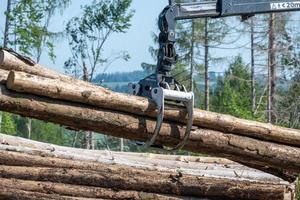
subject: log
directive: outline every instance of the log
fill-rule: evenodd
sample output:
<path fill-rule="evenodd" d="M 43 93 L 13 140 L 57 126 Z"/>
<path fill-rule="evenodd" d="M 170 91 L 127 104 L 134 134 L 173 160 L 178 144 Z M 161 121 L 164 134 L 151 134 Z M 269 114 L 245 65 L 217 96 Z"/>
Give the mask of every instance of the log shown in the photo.
<path fill-rule="evenodd" d="M 0 187 L 0 199 L 3 200 L 17 200 L 15 199 L 22 200 L 95 200 L 97 199 L 88 198 L 84 198 L 70 197 L 57 195 L 49 194 L 45 194 L 38 192 L 33 192 L 21 190 L 13 189 L 5 187 Z"/>
<path fill-rule="evenodd" d="M 18 190 L 30 192 L 46 194 L 50 194 L 55 196 L 66 197 L 71 198 L 71 197 L 95 199 L 124 199 L 141 200 L 145 199 L 162 200 L 175 200 L 184 199 L 184 197 L 174 197 L 163 195 L 134 191 L 122 191 L 114 190 L 105 188 L 81 186 L 77 185 L 65 184 L 54 182 L 48 182 L 32 181 L 17 179 L 6 179 L 0 178 L 0 189 L 1 187 L 13 190 Z"/>
<path fill-rule="evenodd" d="M 109 111 L 99 108 L 88 106 L 84 106 L 74 103 L 60 101 L 29 95 L 16 93 L 8 90 L 2 85 L 0 85 L 0 109 L 6 111 L 55 123 L 79 129 L 100 132 L 117 137 L 121 137 L 133 140 L 144 141 L 153 134 L 155 123 L 153 120 L 135 115 L 113 111 Z M 229 159 L 273 174 L 293 182 L 300 172 L 300 149 L 272 143 L 256 140 L 251 138 L 204 129 L 199 128 L 191 132 L 190 140 L 185 147 L 186 150 L 205 153 L 216 156 L 224 157 Z M 162 127 L 161 132 L 155 144 L 162 144 L 171 147 L 177 145 L 180 141 L 184 134 L 184 127 L 174 123 L 164 123 Z"/>
<path fill-rule="evenodd" d="M 0 69 L 0 84 L 6 84 L 7 79 L 9 72 L 9 71 L 4 70 Z"/>
<path fill-rule="evenodd" d="M 60 98 L 96 105 L 104 108 L 132 113 L 150 117 L 156 117 L 157 113 L 155 104 L 147 99 L 139 97 L 112 92 L 103 88 L 78 80 L 76 80 L 48 69 L 38 64 L 34 66 L 30 66 L 4 50 L 0 51 L 0 69 L 22 71 L 31 74 L 56 80 L 43 79 L 43 78 L 38 79 L 38 84 L 36 84 L 36 79 L 28 78 L 32 80 L 27 80 L 25 76 L 20 75 L 15 78 L 18 80 L 14 80 L 14 77 L 10 78 L 12 83 L 10 87 L 17 90 L 30 92 L 34 91 L 40 95 L 44 95 L 53 98 Z M 300 147 L 300 131 L 298 130 L 280 127 L 273 125 L 247 120 L 240 119 L 232 116 L 195 109 L 194 112 L 194 125 L 223 132 L 228 132 L 274 142 L 297 146 Z M 166 119 L 176 122 L 186 123 L 186 111 L 181 108 L 168 107 L 165 112 L 165 119 Z M 29 89 L 24 85 L 20 87 L 22 80 L 33 81 L 31 85 L 28 81 Z M 69 84 L 59 84 L 59 80 L 71 83 Z M 45 91 L 41 88 L 48 89 Z"/>
<path fill-rule="evenodd" d="M 179 171 L 185 174 L 200 176 L 219 178 L 240 179 L 252 181 L 259 181 L 276 183 L 289 184 L 280 179 L 265 173 L 234 163 L 229 164 L 215 163 L 206 163 L 190 162 L 188 163 L 177 161 L 150 159 L 138 160 L 139 154 L 129 157 L 116 158 L 112 159 L 108 157 L 106 159 L 97 155 L 92 156 L 83 154 L 79 154 L 75 155 L 69 152 L 61 153 L 59 151 L 51 152 L 46 152 L 39 150 L 26 148 L 1 145 L 0 149 L 5 151 L 0 151 L 0 164 L 18 166 L 34 166 L 49 167 L 49 165 L 44 165 L 42 161 L 44 159 L 35 159 L 35 156 L 39 156 L 65 159 L 78 161 L 93 162 L 112 165 L 119 165 L 138 168 L 141 169 L 146 169 L 154 171 L 169 171 L 175 173 Z M 71 168 L 84 169 L 88 168 L 83 168 L 80 164 Z M 68 165 L 64 165 L 61 167 L 65 167 Z M 22 154 L 14 152 L 21 152 Z M 94 167 L 89 167 L 90 169 Z M 73 163 L 77 164 L 77 162 Z"/>
<path fill-rule="evenodd" d="M 88 160 L 88 158 L 94 158 L 93 161 L 101 160 L 103 158 L 112 162 L 117 161 L 120 159 L 130 159 L 141 160 L 144 164 L 145 161 L 160 160 L 171 162 L 182 163 L 187 163 L 185 164 L 193 163 L 193 165 L 198 163 L 203 164 L 233 165 L 240 165 L 237 163 L 223 158 L 211 157 L 187 156 L 183 155 L 163 154 L 143 153 L 127 152 L 120 152 L 104 150 L 91 150 L 61 146 L 52 144 L 35 141 L 24 138 L 0 133 L 0 149 L 4 150 L 8 148 L 8 151 L 23 152 L 31 154 L 30 151 L 36 155 L 49 155 L 50 157 L 63 156 L 67 156 L 63 158 L 74 159 L 76 155 L 79 159 Z M 65 155 L 62 154 L 65 153 Z"/>
<path fill-rule="evenodd" d="M 63 156 L 62 154 L 65 153 L 65 156 L 70 155 L 69 159 L 75 159 L 74 156 L 78 155 L 78 159 L 88 160 L 87 156 L 94 157 L 94 160 L 102 160 L 102 158 L 113 161 L 116 161 L 123 158 L 128 159 L 136 158 L 134 160 L 142 160 L 144 164 L 145 161 L 160 160 L 171 162 L 173 161 L 187 164 L 192 163 L 194 165 L 198 163 L 203 164 L 208 164 L 231 165 L 239 165 L 238 163 L 231 161 L 227 159 L 214 157 L 205 157 L 165 154 L 142 153 L 128 152 L 122 152 L 103 150 L 91 150 L 61 146 L 42 142 L 30 140 L 25 138 L 10 135 L 2 134 L 0 132 L 0 149 L 9 151 L 22 152 L 38 155 L 49 155 L 50 157 Z M 79 155 L 83 155 L 87 157 L 82 156 Z"/>
<path fill-rule="evenodd" d="M 229 179 L 221 179 L 184 175 L 180 173 L 175 173 L 151 171 L 144 171 L 138 170 L 128 171 L 127 169 L 116 166 L 114 170 L 111 165 L 110 168 L 99 169 L 98 171 L 73 169 L 67 168 L 56 168 L 34 167 L 0 166 L 0 177 L 12 179 L 10 178 L 36 181 L 59 182 L 65 184 L 73 184 L 86 186 L 110 188 L 121 190 L 133 190 L 147 192 L 154 192 L 160 194 L 167 194 L 179 196 L 189 196 L 215 198 L 236 199 L 257 199 L 261 200 L 278 199 L 284 199 L 284 195 L 287 189 L 286 185 L 282 185 L 266 183 L 242 181 Z"/>
<path fill-rule="evenodd" d="M 178 170 L 186 177 L 191 174 L 195 175 L 193 172 L 181 170 L 182 169 L 162 169 L 161 167 L 165 165 L 165 162 L 158 168 L 155 166 L 142 166 L 142 168 L 130 167 L 130 160 L 127 164 L 114 164 L 114 165 L 102 163 L 104 161 L 90 162 L 80 162 L 83 160 L 71 160 L 52 158 L 52 155 L 40 154 L 41 150 L 26 148 L 22 146 L 12 146 L 6 145 L 6 151 L 0 151 L 0 164 L 8 166 L 46 167 L 51 168 L 58 168 L 67 170 L 67 169 L 88 170 L 92 172 L 99 172 L 105 175 L 107 170 L 112 174 L 119 176 L 123 176 L 123 174 L 132 177 L 134 176 L 134 180 L 138 181 L 141 177 L 145 178 L 154 177 L 149 175 L 149 172 L 154 173 L 158 176 L 166 172 L 173 177 L 178 174 Z M 225 176 L 227 180 L 237 180 L 244 183 L 260 183 L 268 185 L 279 185 L 282 189 L 281 191 L 284 195 L 285 199 L 290 199 L 294 195 L 295 187 L 294 185 L 283 182 L 275 178 L 259 179 L 261 178 L 255 179 L 255 177 L 251 180 L 244 175 L 250 170 L 230 161 L 220 163 L 225 164 L 222 169 L 217 163 L 212 167 L 213 158 L 200 158 L 202 165 L 205 160 L 209 161 L 206 167 L 207 173 L 200 176 L 196 174 L 196 177 L 204 177 L 211 179 L 219 179 L 221 175 L 210 174 L 211 166 L 215 172 L 224 172 L 224 169 L 231 170 L 235 172 L 237 176 L 227 176 L 223 175 L 223 180 Z M 73 193 L 72 190 L 77 190 L 74 182 L 70 185 L 63 184 L 63 190 L 60 190 L 60 186 L 56 181 L 51 189 L 51 193 L 57 194 L 54 191 L 63 191 L 58 194 L 63 195 L 73 194 L 76 196 L 94 198 L 93 193 L 88 196 L 81 195 L 80 196 L 81 191 L 85 191 L 86 186 L 82 186 L 85 188 L 78 189 L 79 193 Z M 35 188 L 36 180 L 33 185 L 29 184 L 32 189 L 27 188 L 21 184 L 22 187 L 17 186 L 16 189 L 22 189 L 28 191 L 33 191 L 39 189 Z M 199 167 L 199 170 L 204 167 L 196 162 L 191 162 L 187 164 L 191 167 L 190 168 Z M 172 158 L 177 156 L 168 156 L 166 162 L 173 162 Z M 145 156 L 142 154 L 130 153 L 129 157 L 134 156 Z M 164 158 L 167 156 L 153 155 L 152 157 Z M 61 147 L 64 151 L 71 148 Z M 104 195 L 111 195 L 110 190 Z M 49 151 L 55 152 L 58 150 L 49 149 Z M 125 194 L 131 194 L 130 191 L 126 191 Z M 279 192 L 270 190 L 270 193 Z M 94 154 L 97 151 L 89 151 Z M 127 156 L 127 153 L 119 153 Z M 24 152 L 22 153 L 17 153 L 13 151 Z M 221 159 L 214 159 L 218 162 Z M 100 189 L 105 191 L 105 187 Z M 241 190 L 239 192 L 243 193 L 245 191 Z M 39 143 L 37 142 L 30 141 L 33 143 Z M 18 138 L 14 137 L 18 142 Z M 6 142 L 2 138 L 1 141 Z M 5 145 L 2 145 L 4 150 Z M 149 161 L 145 160 L 146 164 Z M 22 141 L 21 145 L 25 143 Z M 40 191 L 44 193 L 46 191 Z"/>
<path fill-rule="evenodd" d="M 162 174 L 166 173 L 173 177 L 179 173 L 173 170 L 161 171 L 157 171 L 156 168 L 145 167 L 144 169 L 137 169 L 122 165 L 110 165 L 101 163 L 89 162 L 80 162 L 71 160 L 52 158 L 44 154 L 40 156 L 39 150 L 32 149 L 32 154 L 11 152 L 13 146 L 5 145 L 7 146 L 6 151 L 0 151 L 0 164 L 10 166 L 10 165 L 17 166 L 37 167 L 60 168 L 62 173 L 65 174 L 70 169 L 84 170 L 96 174 L 99 172 L 104 176 L 109 171 L 108 177 L 111 175 L 123 177 L 124 173 L 136 182 L 145 178 L 147 179 L 152 177 L 151 182 L 154 180 L 159 180 L 159 182 L 164 179 L 156 179 L 154 175 L 149 175 L 149 173 L 154 173 L 161 178 Z M 18 181 L 9 189 L 24 190 L 34 192 L 36 191 L 44 193 L 47 191 L 52 194 L 67 195 L 72 194 L 75 196 L 94 198 L 94 194 L 103 195 L 115 195 L 144 194 L 144 193 L 132 191 L 119 191 L 112 194 L 110 189 L 100 188 L 99 189 L 92 187 L 80 186 L 76 186 L 77 182 L 71 181 L 73 185 L 63 184 L 61 180 L 67 180 L 63 177 L 59 179 L 54 178 L 49 180 L 56 181 L 51 183 L 39 182 L 42 181 L 48 181 L 44 179 L 45 172 L 40 171 L 42 179 L 38 179 L 38 181 L 25 181 L 18 179 Z M 276 185 L 277 190 L 273 191 L 274 187 L 269 187 L 269 193 L 277 193 L 278 186 L 281 190 L 280 191 L 282 199 L 290 199 L 294 196 L 295 186 L 292 184 L 276 180 L 267 180 L 263 181 L 257 180 L 246 181 L 242 173 L 240 177 L 228 177 L 224 180 L 232 180 L 236 182 L 237 180 L 246 184 L 255 184 Z M 6 170 L 0 170 L 0 175 L 11 177 Z M 86 195 L 81 195 L 90 190 L 95 191 L 105 191 L 98 193 L 86 193 Z M 7 179 L 0 179 L 0 187 L 2 183 L 7 186 Z M 16 147 L 18 151 L 23 151 L 25 147 L 20 146 Z M 213 176 L 211 177 L 205 177 L 214 180 L 219 178 Z M 183 173 L 183 177 L 187 178 L 187 174 L 179 170 Z M 256 197 L 249 197 L 246 199 L 258 199 Z M 243 189 L 239 189 L 239 193 L 244 193 Z M 173 197 L 163 196 L 161 197 L 174 199 Z M 120 180 L 114 180 L 111 181 L 120 183 Z M 240 185 L 235 188 L 243 188 L 248 190 Z M 152 195 L 156 196 L 158 194 L 147 194 L 147 196 Z M 209 158 L 208 161 L 211 162 L 213 158 Z M 196 163 L 190 163 L 191 167 Z M 223 168 L 232 167 L 227 165 Z M 39 187 L 45 188 L 42 191 Z M 219 167 L 214 170 L 219 171 Z M 199 175 L 195 177 L 199 180 Z M 180 197 L 181 200 L 186 198 Z M 120 199 L 119 195 L 116 199 Z M 247 173 L 246 168 L 244 173 Z M 61 176 L 58 171 L 58 176 Z M 22 180 L 25 175 L 22 175 Z M 106 178 L 106 183 L 109 178 Z M 27 152 L 29 148 L 25 150 Z M 29 177 L 32 174 L 28 174 Z"/>

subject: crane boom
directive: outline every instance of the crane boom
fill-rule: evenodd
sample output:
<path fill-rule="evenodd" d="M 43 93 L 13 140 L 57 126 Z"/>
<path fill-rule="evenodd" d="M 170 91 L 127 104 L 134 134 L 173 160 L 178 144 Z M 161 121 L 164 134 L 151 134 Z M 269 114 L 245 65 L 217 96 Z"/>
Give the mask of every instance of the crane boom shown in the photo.
<path fill-rule="evenodd" d="M 176 20 L 185 19 L 199 18 L 208 17 L 216 17 L 239 16 L 237 15 L 246 16 L 251 16 L 256 14 L 271 13 L 275 12 L 300 11 L 300 0 L 290 0 L 286 1 L 276 0 L 259 0 L 261 1 L 253 0 L 219 0 L 217 1 L 209 1 L 190 3 L 184 3 L 172 4 Z"/>

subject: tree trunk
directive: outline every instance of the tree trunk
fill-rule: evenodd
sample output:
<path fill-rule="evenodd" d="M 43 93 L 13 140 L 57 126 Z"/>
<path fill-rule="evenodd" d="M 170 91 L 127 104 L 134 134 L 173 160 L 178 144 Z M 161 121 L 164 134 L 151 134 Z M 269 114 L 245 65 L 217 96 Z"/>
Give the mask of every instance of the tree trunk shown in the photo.
<path fill-rule="evenodd" d="M 204 58 L 205 76 L 205 110 L 209 111 L 209 97 L 210 93 L 209 84 L 209 59 L 209 46 L 208 41 L 209 43 L 208 34 L 208 20 L 209 19 L 205 18 L 205 28 L 204 45 L 205 51 Z"/>
<path fill-rule="evenodd" d="M 251 97 L 252 107 L 252 111 L 253 117 L 256 109 L 256 90 L 255 73 L 255 53 L 254 32 L 254 20 L 252 16 L 250 25 L 251 33 Z"/>
<path fill-rule="evenodd" d="M 191 29 L 192 33 L 190 52 L 190 91 L 193 92 L 194 92 L 194 46 L 195 30 L 195 22 L 193 21 L 191 21 L 191 25 L 192 25 Z"/>
<path fill-rule="evenodd" d="M 93 149 L 93 144 L 92 146 L 93 138 L 93 133 L 90 131 L 86 131 L 85 134 L 84 142 L 84 146 L 82 146 L 86 149 Z M 82 71 L 83 73 L 82 80 L 86 82 L 87 82 L 91 81 L 89 80 L 89 76 L 87 68 L 85 63 L 83 60 L 83 71 Z"/>
<path fill-rule="evenodd" d="M 0 86 L 0 108 L 1 110 L 23 115 L 79 129 L 105 133 L 107 135 L 141 141 L 146 141 L 153 133 L 156 121 L 135 115 L 127 114 L 109 110 L 109 111 L 98 108 L 44 98 L 8 91 L 4 86 Z M 191 132 L 190 139 L 185 149 L 191 151 L 217 155 L 264 170 L 290 180 L 289 178 L 293 179 L 300 171 L 300 149 L 268 142 L 264 142 L 246 137 L 223 133 L 216 131 L 198 128 Z M 155 144 L 173 147 L 180 142 L 184 134 L 184 127 L 174 123 L 164 123 L 158 138 Z"/>
<path fill-rule="evenodd" d="M 273 12 L 271 15 L 270 13 L 269 26 L 269 39 L 268 58 L 268 83 L 269 87 L 268 104 L 268 122 L 271 123 L 276 123 L 275 104 L 276 83 L 276 58 L 275 53 L 276 55 L 275 46 L 275 38 L 276 40 L 275 33 L 275 15 Z"/>
<path fill-rule="evenodd" d="M 26 120 L 26 124 L 28 136 L 28 137 L 26 138 L 31 139 L 32 129 L 32 120 L 33 119 L 29 118 Z"/>
<path fill-rule="evenodd" d="M 48 182 L 32 181 L 16 179 L 6 179 L 0 178 L 0 188 L 7 188 L 13 191 L 18 190 L 36 193 L 40 193 L 47 194 L 63 196 L 68 197 L 89 198 L 93 198 L 97 199 L 101 198 L 106 199 L 130 199 L 134 200 L 147 199 L 178 200 L 183 198 L 178 198 L 174 197 L 149 193 L 134 191 L 121 191 L 123 190 L 118 191 L 111 189 L 102 188 L 98 187 L 92 187 L 67 184 L 64 184 L 56 182 Z"/>
<path fill-rule="evenodd" d="M 122 138 L 120 138 L 120 151 L 123 152 L 124 150 L 124 139 Z"/>
<path fill-rule="evenodd" d="M 12 3 L 11 0 L 7 0 L 6 18 L 5 26 L 3 44 L 3 47 L 7 48 L 9 40 L 9 36 L 10 24 L 10 20 L 11 8 Z"/>
<path fill-rule="evenodd" d="M 72 82 L 61 81 L 57 79 L 50 79 L 19 72 L 11 72 L 8 78 L 7 86 L 11 89 L 20 92 L 25 92 L 42 96 L 53 98 L 88 104 L 108 109 L 122 111 L 143 116 L 156 117 L 157 113 L 155 104 L 147 99 L 140 97 L 117 93 L 102 88 L 89 87 L 83 86 L 79 80 L 78 83 Z M 292 129 L 284 128 L 268 124 L 246 120 L 236 118 L 231 116 L 195 109 L 194 112 L 194 125 L 219 131 L 232 133 L 268 141 L 273 141 L 282 144 L 286 144 L 300 147 L 300 131 Z M 185 122 L 186 111 L 184 109 L 176 107 L 166 107 L 165 112 L 165 118 L 177 122 Z"/>

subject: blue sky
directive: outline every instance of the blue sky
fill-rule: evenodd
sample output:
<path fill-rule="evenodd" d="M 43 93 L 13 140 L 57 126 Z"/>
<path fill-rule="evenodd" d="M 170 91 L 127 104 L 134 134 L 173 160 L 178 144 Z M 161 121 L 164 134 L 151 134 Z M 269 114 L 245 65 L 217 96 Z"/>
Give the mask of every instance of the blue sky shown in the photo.
<path fill-rule="evenodd" d="M 158 16 L 162 9 L 168 4 L 168 0 L 152 0 L 148 1 L 142 0 L 133 0 L 132 7 L 135 11 L 135 14 L 132 20 L 132 26 L 126 34 L 115 34 L 110 38 L 105 47 L 105 51 L 108 55 L 124 50 L 128 51 L 131 57 L 131 58 L 128 62 L 122 61 L 118 61 L 112 64 L 108 71 L 109 72 L 124 71 L 131 71 L 141 69 L 141 63 L 146 62 L 151 63 L 153 61 L 148 51 L 149 46 L 153 45 L 151 34 L 152 31 L 157 31 L 156 22 Z M 73 0 L 72 5 L 66 9 L 62 16 L 55 16 L 51 23 L 50 29 L 53 31 L 62 31 L 64 28 L 68 20 L 74 16 L 78 16 L 81 12 L 80 7 L 83 3 L 87 4 L 91 2 L 91 0 Z M 57 56 L 55 64 L 50 61 L 45 54 L 41 59 L 41 63 L 63 72 L 62 68 L 64 61 L 68 59 L 70 55 L 69 47 L 66 38 L 57 42 L 55 51 Z M 4 28 L 5 20 L 4 12 L 6 8 L 6 0 L 0 0 L 2 1 L 0 9 L 0 32 L 2 33 Z"/>
<path fill-rule="evenodd" d="M 110 37 L 105 46 L 105 54 L 109 55 L 125 50 L 129 52 L 131 59 L 127 62 L 121 60 L 113 63 L 106 72 L 119 72 L 139 70 L 142 62 L 152 63 L 154 62 L 148 50 L 150 46 L 154 46 L 152 39 L 152 32 L 158 32 L 157 25 L 157 17 L 164 7 L 168 4 L 168 0 L 133 0 L 131 8 L 136 11 L 132 20 L 132 25 L 126 34 L 115 34 Z M 88 4 L 92 2 L 92 0 L 73 0 L 71 6 L 66 9 L 62 16 L 58 15 L 53 18 L 51 22 L 50 30 L 55 31 L 60 31 L 64 30 L 66 24 L 72 17 L 81 15 L 81 10 L 80 8 L 82 4 Z M 52 63 L 47 56 L 44 52 L 40 63 L 58 71 L 63 72 L 63 64 L 70 56 L 70 50 L 66 38 L 56 42 L 55 52 L 57 56 L 55 63 Z M 219 49 L 211 50 L 211 54 L 218 58 L 221 55 L 229 60 L 240 53 L 245 58 L 247 58 L 250 52 L 249 48 L 242 48 L 234 50 L 230 49 L 221 50 Z M 0 9 L 0 35 L 3 32 L 5 19 L 4 12 L 6 8 L 6 0 L 0 0 L 2 1 Z M 211 66 L 211 71 L 217 71 L 222 72 L 228 63 L 221 63 Z M 245 44 L 249 44 L 249 38 L 246 33 L 234 46 L 245 46 Z M 236 23 L 236 20 L 230 19 L 228 20 L 233 20 L 233 23 Z M 239 37 L 233 35 L 232 38 Z M 244 60 L 248 63 L 248 58 Z M 233 47 L 230 43 L 229 47 Z"/>

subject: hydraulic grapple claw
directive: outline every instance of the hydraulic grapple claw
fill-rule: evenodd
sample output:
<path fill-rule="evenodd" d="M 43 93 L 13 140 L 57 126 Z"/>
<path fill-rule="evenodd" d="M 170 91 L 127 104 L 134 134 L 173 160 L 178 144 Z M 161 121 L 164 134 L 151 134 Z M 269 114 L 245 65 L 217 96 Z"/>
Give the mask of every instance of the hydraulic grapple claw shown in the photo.
<path fill-rule="evenodd" d="M 185 134 L 181 142 L 174 148 L 171 150 L 178 150 L 182 148 L 187 142 L 189 138 L 190 133 L 193 123 L 193 118 L 194 98 L 194 94 L 191 92 L 185 92 L 173 90 L 166 89 L 159 87 L 155 88 L 153 88 L 151 94 L 152 94 L 152 98 L 155 102 L 157 106 L 158 112 L 157 120 L 154 133 L 152 137 L 145 143 L 145 148 L 150 148 L 148 147 L 152 146 L 156 139 L 159 134 L 163 122 L 164 114 L 164 110 L 165 100 L 170 100 L 178 102 L 182 102 L 185 106 L 187 111 L 187 122 Z"/>

